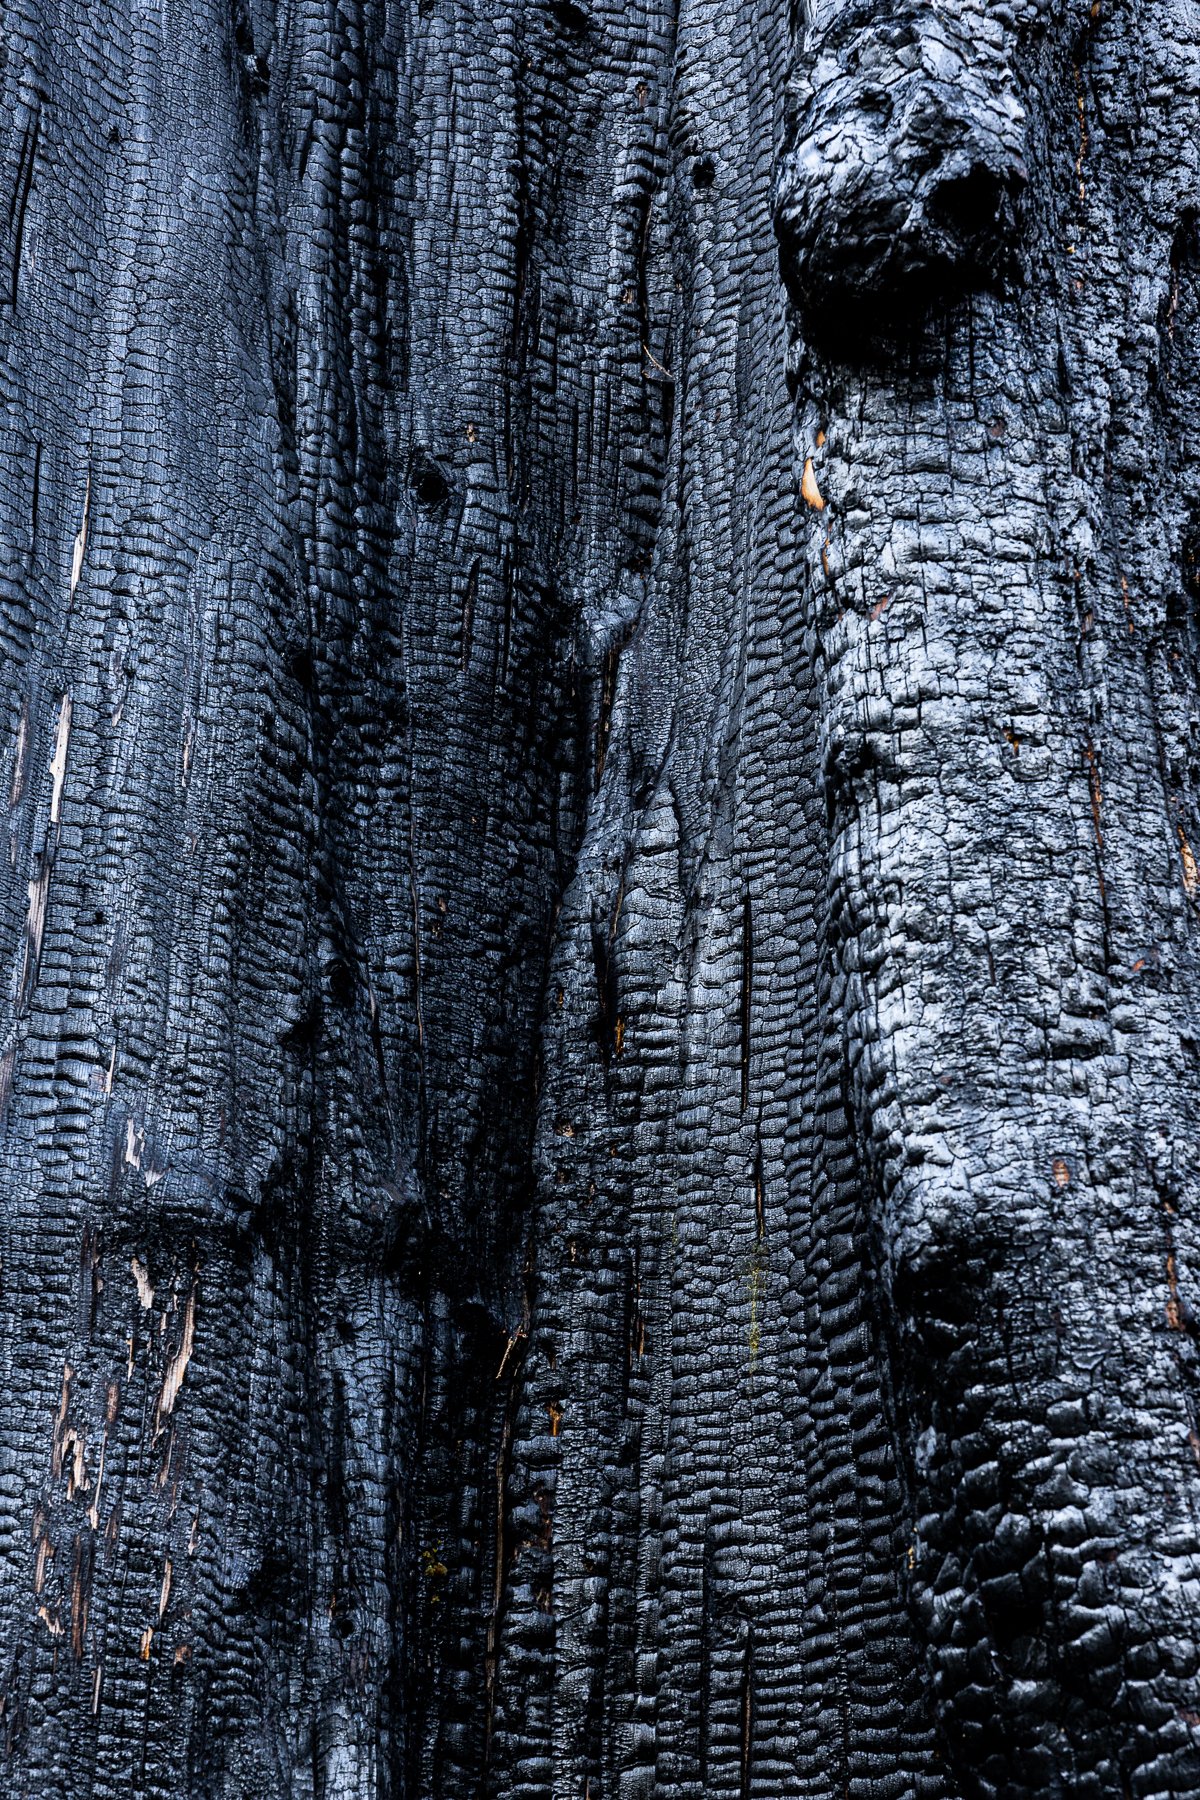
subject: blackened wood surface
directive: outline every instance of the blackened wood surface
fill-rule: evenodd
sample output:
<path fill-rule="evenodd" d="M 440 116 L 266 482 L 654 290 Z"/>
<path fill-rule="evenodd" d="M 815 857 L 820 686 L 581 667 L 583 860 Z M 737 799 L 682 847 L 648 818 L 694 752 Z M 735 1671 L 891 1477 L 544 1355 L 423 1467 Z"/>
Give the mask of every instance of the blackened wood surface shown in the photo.
<path fill-rule="evenodd" d="M 0 39 L 0 952 L 9 967 L 0 1026 L 0 1792 L 20 1800 L 635 1800 L 1170 1796 L 1200 1791 L 1200 1433 L 1196 1312 L 1200 849 L 1200 16 L 1188 0 L 329 0 L 16 3 Z"/>

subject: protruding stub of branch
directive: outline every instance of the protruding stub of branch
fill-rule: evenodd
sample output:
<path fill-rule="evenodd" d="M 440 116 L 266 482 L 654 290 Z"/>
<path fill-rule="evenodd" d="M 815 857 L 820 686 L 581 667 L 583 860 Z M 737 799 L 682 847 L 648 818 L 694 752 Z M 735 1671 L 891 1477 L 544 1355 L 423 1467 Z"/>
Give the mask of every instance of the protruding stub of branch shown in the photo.
<path fill-rule="evenodd" d="M 1012 265 L 1020 198 L 1025 185 L 1025 115 L 1016 92 L 1009 56 L 1016 38 L 1011 25 L 972 0 L 938 6 L 907 0 L 883 17 L 879 8 L 856 0 L 828 0 L 813 8 L 791 89 L 792 118 L 775 194 L 783 276 L 814 337 L 845 331 L 877 333 L 973 288 L 993 285 Z"/>

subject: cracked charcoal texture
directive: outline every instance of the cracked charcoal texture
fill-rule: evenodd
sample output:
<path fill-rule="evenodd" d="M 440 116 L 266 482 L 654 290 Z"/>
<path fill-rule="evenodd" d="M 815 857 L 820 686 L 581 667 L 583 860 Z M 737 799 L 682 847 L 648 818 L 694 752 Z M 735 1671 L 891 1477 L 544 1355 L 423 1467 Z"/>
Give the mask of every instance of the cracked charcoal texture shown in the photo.
<path fill-rule="evenodd" d="M 4 0 L 0 55 L 0 899 L 0 1795 L 21 1800 L 997 1800 L 1200 1794 L 1200 14 L 1190 0 L 649 0 Z"/>

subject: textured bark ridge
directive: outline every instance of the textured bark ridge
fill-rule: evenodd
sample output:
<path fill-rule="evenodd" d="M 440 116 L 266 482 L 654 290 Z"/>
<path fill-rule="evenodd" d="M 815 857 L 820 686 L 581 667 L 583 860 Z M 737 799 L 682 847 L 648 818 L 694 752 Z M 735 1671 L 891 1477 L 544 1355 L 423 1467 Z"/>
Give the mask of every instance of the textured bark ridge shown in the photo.
<path fill-rule="evenodd" d="M 1044 25 L 1057 0 L 1036 0 L 1012 6 L 877 4 L 875 0 L 814 0 L 792 83 L 793 121 L 781 172 L 776 215 L 788 283 L 816 326 L 869 327 L 869 315 L 907 315 L 999 277 L 1011 261 L 1019 202 L 1026 185 L 1026 111 L 1019 97 L 1016 68 L 1022 30 Z"/>
<path fill-rule="evenodd" d="M 922 323 L 902 355 L 866 374 L 793 344 L 799 460 L 810 476 L 810 557 L 830 846 L 828 945 L 873 1252 L 887 1308 L 898 1432 L 914 1516 L 908 1592 L 927 1651 L 940 1734 L 969 1792 L 1181 1794 L 1200 1784 L 1195 1695 L 1198 1633 L 1194 1279 L 1195 963 L 1195 703 L 1190 562 L 1194 515 L 1194 331 L 1197 41 L 1179 10 L 1062 9 L 1021 18 L 961 8 L 966 119 L 946 105 L 938 129 L 986 142 L 999 38 L 1026 124 L 1023 282 Z M 831 221 L 829 234 L 872 242 L 875 194 L 908 180 L 903 135 Z M 781 182 L 784 224 L 809 151 L 802 142 Z M 857 260 L 858 296 L 870 295 L 873 267 Z"/>
<path fill-rule="evenodd" d="M 0 806 L 0 953 L 9 968 L 0 1033 L 0 1793 L 16 1800 L 845 1800 L 1172 1796 L 1200 1791 L 1200 1363 L 1196 1306 L 1200 1147 L 1200 22 L 1184 0 L 586 0 L 176 0 L 129 8 L 7 0 L 0 51 Z"/>

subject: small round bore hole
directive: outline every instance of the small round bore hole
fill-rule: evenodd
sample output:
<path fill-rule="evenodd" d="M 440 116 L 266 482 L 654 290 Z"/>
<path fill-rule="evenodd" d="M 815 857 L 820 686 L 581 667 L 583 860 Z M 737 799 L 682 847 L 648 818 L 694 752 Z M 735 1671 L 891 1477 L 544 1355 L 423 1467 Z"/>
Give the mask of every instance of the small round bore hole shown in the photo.
<path fill-rule="evenodd" d="M 421 461 L 414 469 L 412 479 L 412 489 L 417 506 L 427 509 L 433 509 L 443 504 L 449 496 L 450 486 L 446 476 L 436 464 L 430 461 Z"/>
<path fill-rule="evenodd" d="M 551 0 L 550 10 L 561 27 L 566 30 L 575 33 L 581 33 L 586 30 L 589 22 L 588 14 L 584 7 L 575 0 Z"/>

